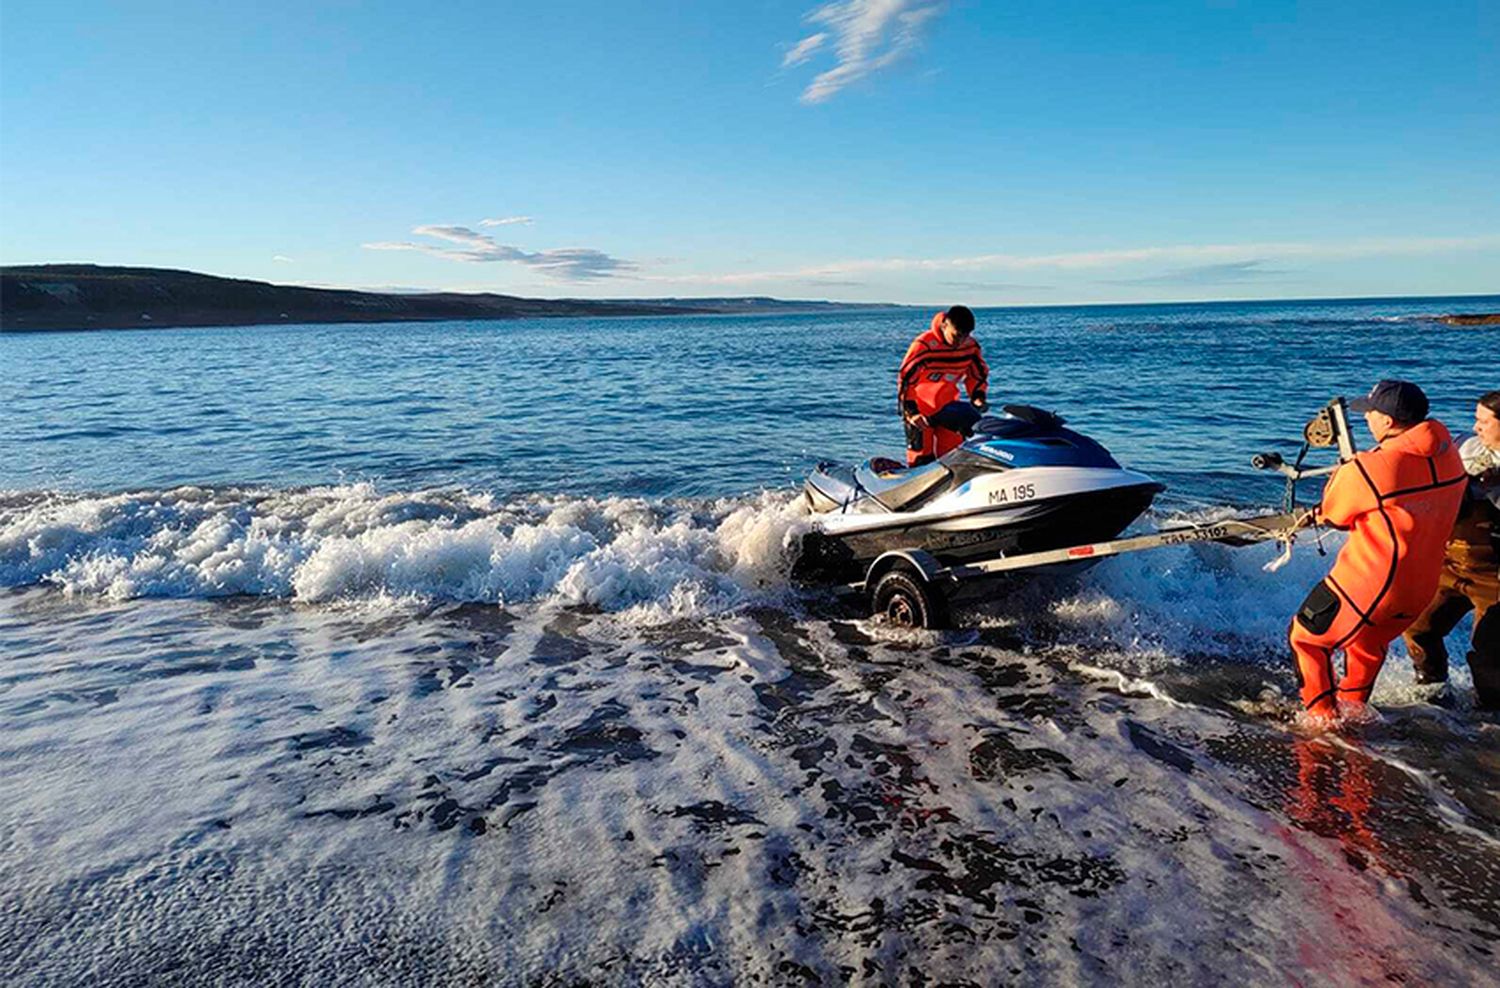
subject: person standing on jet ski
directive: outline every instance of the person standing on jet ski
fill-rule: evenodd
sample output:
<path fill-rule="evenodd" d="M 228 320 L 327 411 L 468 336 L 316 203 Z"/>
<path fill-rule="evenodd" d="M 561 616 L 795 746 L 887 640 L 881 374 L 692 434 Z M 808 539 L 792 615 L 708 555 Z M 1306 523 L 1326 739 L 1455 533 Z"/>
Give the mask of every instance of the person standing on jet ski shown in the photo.
<path fill-rule="evenodd" d="M 976 318 L 968 307 L 957 305 L 935 315 L 929 328 L 912 342 L 899 369 L 898 406 L 905 424 L 908 467 L 931 462 L 961 444 L 987 408 L 988 369 L 973 333 Z M 969 396 L 968 404 L 959 400 L 959 383 L 963 384 Z"/>
<path fill-rule="evenodd" d="M 1349 532 L 1330 574 L 1313 588 L 1293 618 L 1289 636 L 1304 705 L 1313 721 L 1328 725 L 1367 704 L 1390 643 L 1415 621 L 1435 595 L 1443 566 L 1444 548 L 1455 522 L 1468 478 L 1457 448 L 1444 424 L 1428 417 L 1429 401 L 1417 384 L 1383 379 L 1366 396 L 1349 401 L 1348 409 L 1362 413 L 1377 445 L 1340 466 L 1330 478 L 1310 519 Z M 1346 666 L 1342 678 L 1335 677 L 1334 654 L 1342 650 Z"/>

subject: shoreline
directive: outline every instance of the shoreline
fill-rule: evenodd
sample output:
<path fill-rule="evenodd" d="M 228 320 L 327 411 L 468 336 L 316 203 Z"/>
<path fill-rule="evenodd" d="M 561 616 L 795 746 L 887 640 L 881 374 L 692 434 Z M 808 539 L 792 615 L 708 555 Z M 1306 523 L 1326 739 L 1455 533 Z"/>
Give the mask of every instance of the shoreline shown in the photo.
<path fill-rule="evenodd" d="M 764 297 L 666 298 L 636 300 L 540 299 L 489 293 L 442 292 L 399 294 L 282 285 L 168 269 L 62 264 L 0 267 L 0 332 L 69 332 L 114 329 L 193 328 L 272 325 L 321 325 L 464 321 L 501 321 L 529 318 L 669 316 L 687 315 L 792 314 L 902 308 L 882 303 L 846 303 L 817 300 L 784 300 Z"/>
<path fill-rule="evenodd" d="M 277 325 L 356 325 L 549 318 L 738 315 L 805 315 L 867 311 L 932 310 L 937 304 L 787 300 L 763 296 L 618 299 L 542 299 L 487 293 L 438 292 L 403 294 L 279 285 L 178 270 L 78 264 L 0 266 L 0 333 L 79 332 L 112 329 L 213 328 Z M 1314 298 L 977 305 L 983 312 L 1114 309 L 1400 302 L 1489 303 L 1500 295 L 1408 295 L 1352 298 Z M 1484 312 L 1430 312 L 1405 318 L 1465 327 L 1500 326 L 1499 308 Z"/>
<path fill-rule="evenodd" d="M 1450 314 L 1437 316 L 1436 320 L 1447 325 L 1460 326 L 1485 326 L 1500 325 L 1500 313 L 1478 313 L 1476 314 Z"/>

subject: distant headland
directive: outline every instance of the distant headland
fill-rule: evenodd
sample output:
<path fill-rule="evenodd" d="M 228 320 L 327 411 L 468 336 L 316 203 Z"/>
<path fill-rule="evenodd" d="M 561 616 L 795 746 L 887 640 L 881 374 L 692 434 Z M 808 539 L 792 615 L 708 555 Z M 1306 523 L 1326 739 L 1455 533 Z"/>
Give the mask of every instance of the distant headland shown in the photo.
<path fill-rule="evenodd" d="M 1477 326 L 1500 325 L 1500 313 L 1492 313 L 1482 314 L 1461 314 L 1445 315 L 1437 317 L 1438 321 L 1449 325 L 1462 326 Z"/>
<path fill-rule="evenodd" d="M 285 323 L 363 323 L 454 320 L 499 320 L 540 317 L 784 313 L 899 307 L 822 301 L 791 301 L 763 297 L 671 298 L 632 300 L 535 299 L 488 293 L 388 293 L 288 286 L 167 269 L 69 264 L 0 266 L 0 331 L 24 331 L 246 325 Z"/>

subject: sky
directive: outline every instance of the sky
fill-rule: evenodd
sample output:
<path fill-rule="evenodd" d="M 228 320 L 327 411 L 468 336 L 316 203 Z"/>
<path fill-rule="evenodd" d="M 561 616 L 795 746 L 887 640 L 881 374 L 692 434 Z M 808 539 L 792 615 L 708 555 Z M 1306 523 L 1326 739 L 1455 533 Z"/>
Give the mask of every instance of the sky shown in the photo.
<path fill-rule="evenodd" d="M 1500 0 L 1073 2 L 1069 0 L 845 0 L 826 4 L 756 0 L 682 4 L 555 0 L 549 3 L 262 2 L 254 4 L 0 0 L 0 263 L 84 262 L 169 267 L 283 283 L 365 288 L 482 291 L 549 297 L 751 296 L 974 305 L 1500 293 Z"/>

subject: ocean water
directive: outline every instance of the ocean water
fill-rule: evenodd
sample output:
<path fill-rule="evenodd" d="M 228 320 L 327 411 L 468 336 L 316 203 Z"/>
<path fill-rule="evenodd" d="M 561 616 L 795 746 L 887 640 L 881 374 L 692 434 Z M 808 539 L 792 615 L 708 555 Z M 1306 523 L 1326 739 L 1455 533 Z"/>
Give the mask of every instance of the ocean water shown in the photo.
<path fill-rule="evenodd" d="M 906 632 L 867 619 L 856 605 L 787 578 L 805 516 L 796 489 L 814 462 L 900 452 L 893 369 L 927 312 L 883 311 L 830 315 L 229 328 L 0 336 L 0 977 L 6 984 L 601 984 L 1016 983 L 1475 984 L 1493 981 L 1500 930 L 1500 722 L 1474 708 L 1459 625 L 1451 700 L 1429 703 L 1397 646 L 1374 696 L 1380 719 L 1331 737 L 1295 731 L 1284 629 L 1329 560 L 1308 544 L 1272 574 L 1273 547 L 1185 546 L 1108 560 L 1074 580 L 1018 581 L 963 611 L 953 632 Z M 1500 385 L 1500 328 L 1446 327 L 1427 315 L 1500 309 L 1494 298 L 985 310 L 978 321 L 996 398 L 1047 406 L 1171 488 L 1142 525 L 1278 506 L 1281 484 L 1248 468 L 1253 451 L 1294 451 L 1301 424 L 1327 400 L 1391 375 L 1420 381 L 1455 431 L 1471 422 L 1474 396 Z"/>

